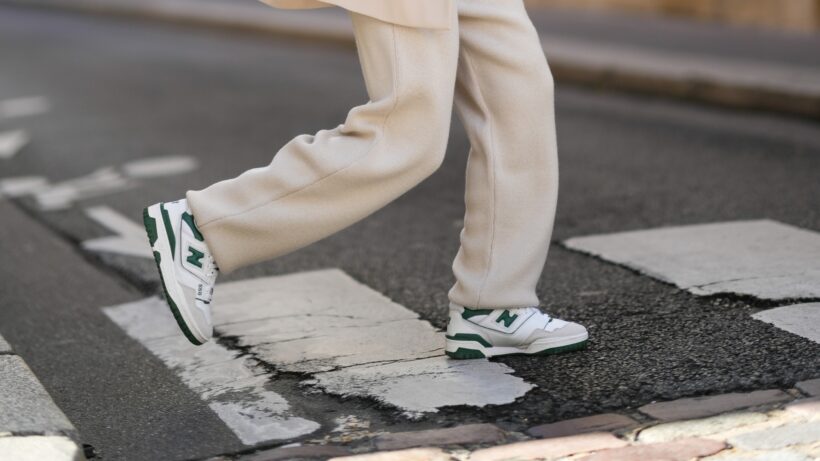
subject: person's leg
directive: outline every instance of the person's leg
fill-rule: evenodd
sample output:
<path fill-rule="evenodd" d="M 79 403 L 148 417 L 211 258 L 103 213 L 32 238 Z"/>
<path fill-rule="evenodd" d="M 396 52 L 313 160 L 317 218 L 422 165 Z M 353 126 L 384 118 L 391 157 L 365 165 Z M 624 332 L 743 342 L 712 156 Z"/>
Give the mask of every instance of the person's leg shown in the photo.
<path fill-rule="evenodd" d="M 186 200 L 155 204 L 145 209 L 144 221 L 168 304 L 184 334 L 193 344 L 202 344 L 212 336 L 210 304 L 218 268 L 224 272 L 281 255 L 325 237 L 363 218 L 391 201 L 430 175 L 442 163 L 448 139 L 458 55 L 458 29 L 455 16 L 451 30 L 420 29 L 396 25 L 351 12 L 360 63 L 370 101 L 350 110 L 343 125 L 311 135 L 300 135 L 281 147 L 269 165 L 250 170 L 233 179 L 222 181 L 200 191 L 188 191 Z"/>
<path fill-rule="evenodd" d="M 379 209 L 430 175 L 442 162 L 448 140 L 458 51 L 458 29 L 455 23 L 450 31 L 403 27 L 351 12 L 359 57 L 370 101 L 351 110 L 343 125 L 311 135 L 300 135 L 283 146 L 267 166 L 250 170 L 233 179 L 222 181 L 200 191 L 188 191 L 187 198 L 197 223 L 221 271 L 227 271 L 284 254 L 330 235 Z"/>
<path fill-rule="evenodd" d="M 460 248 L 453 265 L 456 282 L 449 293 L 450 301 L 460 305 L 480 308 L 537 306 L 539 302 L 535 290 L 545 262 L 550 241 L 558 190 L 558 166 L 553 101 L 553 80 L 536 31 L 525 12 L 522 0 L 459 0 L 460 52 L 455 102 L 457 113 L 467 131 L 471 145 L 467 169 L 465 201 L 466 210 Z"/>
<path fill-rule="evenodd" d="M 588 334 L 581 325 L 552 318 L 539 310 L 536 286 L 542 272 L 550 242 L 558 191 L 558 165 L 553 100 L 553 80 L 536 31 L 525 10 L 523 0 L 458 0 L 460 51 L 455 100 L 456 110 L 468 134 L 471 146 L 468 159 L 465 196 L 466 210 L 460 248 L 452 265 L 456 281 L 450 292 L 450 321 L 447 332 L 446 353 L 453 358 L 475 358 L 516 353 L 550 354 L 584 348 Z"/>

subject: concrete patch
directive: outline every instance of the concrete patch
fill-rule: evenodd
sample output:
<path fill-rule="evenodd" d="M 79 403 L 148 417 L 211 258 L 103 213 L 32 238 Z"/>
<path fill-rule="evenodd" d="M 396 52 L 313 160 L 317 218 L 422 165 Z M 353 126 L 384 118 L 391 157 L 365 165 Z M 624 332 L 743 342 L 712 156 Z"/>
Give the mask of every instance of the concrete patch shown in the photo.
<path fill-rule="evenodd" d="M 146 232 L 143 227 L 107 206 L 99 206 L 84 210 L 87 216 L 116 234 L 115 236 L 105 237 L 84 241 L 81 247 L 92 251 L 116 253 L 150 259 L 154 259 L 146 236 Z"/>
<path fill-rule="evenodd" d="M 756 319 L 773 325 L 779 328 L 808 339 L 820 344 L 820 303 L 806 303 L 775 308 L 753 314 L 752 317 Z M 820 284 L 820 278 L 817 283 Z"/>
<path fill-rule="evenodd" d="M 74 427 L 53 401 L 42 385 L 22 359 L 15 355 L 0 355 L 0 403 L 0 433 L 35 434 L 51 435 L 55 434 L 66 435 L 75 433 Z"/>
<path fill-rule="evenodd" d="M 247 446 L 270 440 L 288 439 L 310 433 L 321 427 L 318 423 L 293 415 L 288 402 L 278 394 L 266 388 L 266 383 L 271 377 L 248 360 L 239 356 L 239 352 L 231 351 L 213 341 L 200 346 L 192 346 L 180 332 L 165 302 L 155 297 L 136 302 L 105 308 L 105 314 L 159 358 L 170 368 L 174 370 L 183 382 L 200 396 L 208 405 Z"/>
<path fill-rule="evenodd" d="M 29 135 L 23 130 L 14 130 L 10 131 L 0 132 L 0 159 L 8 159 L 13 157 L 29 143 L 30 139 Z"/>
<path fill-rule="evenodd" d="M 81 461 L 85 459 L 79 446 L 67 437 L 53 436 L 24 436 L 22 437 L 0 437 L 0 460 L 29 461 Z"/>
<path fill-rule="evenodd" d="M 369 397 L 402 410 L 409 416 L 436 411 L 439 407 L 451 405 L 479 406 L 510 403 L 535 386 L 509 374 L 514 370 L 502 364 L 485 360 L 456 361 L 443 355 L 444 335 L 409 310 L 353 279 L 339 269 L 324 270 L 234 282 L 217 286 L 214 299 L 214 327 L 222 334 L 236 338 L 240 346 L 246 346 L 261 359 L 284 371 L 310 373 L 315 378 L 305 382 L 336 395 Z"/>
<path fill-rule="evenodd" d="M 12 118 L 36 115 L 47 112 L 50 108 L 50 104 L 46 98 L 42 96 L 33 96 L 31 97 L 22 97 L 0 101 L 0 118 Z"/>
<path fill-rule="evenodd" d="M 758 220 L 672 227 L 575 238 L 565 241 L 566 247 L 595 255 L 612 262 L 624 265 L 687 290 L 697 295 L 710 295 L 720 293 L 733 293 L 753 296 L 764 299 L 820 298 L 820 234 L 769 220 Z"/>

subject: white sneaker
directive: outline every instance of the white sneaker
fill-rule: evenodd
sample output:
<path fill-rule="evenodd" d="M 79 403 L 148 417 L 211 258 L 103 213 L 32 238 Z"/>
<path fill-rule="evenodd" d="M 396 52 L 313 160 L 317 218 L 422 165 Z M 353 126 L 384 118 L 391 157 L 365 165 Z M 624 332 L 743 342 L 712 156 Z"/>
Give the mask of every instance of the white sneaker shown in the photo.
<path fill-rule="evenodd" d="M 587 346 L 588 332 L 584 327 L 576 323 L 568 322 L 552 317 L 542 312 L 536 307 L 529 307 L 510 309 L 471 309 L 450 303 L 450 318 L 446 334 L 446 356 L 457 359 L 469 359 L 516 354 L 539 355 L 550 355 L 583 349 Z"/>
<path fill-rule="evenodd" d="M 197 228 L 186 200 L 159 203 L 145 208 L 143 213 L 144 223 L 160 275 L 166 300 L 180 328 L 189 341 L 198 346 L 210 340 L 213 331 L 210 304 L 218 270 L 202 235 Z"/>

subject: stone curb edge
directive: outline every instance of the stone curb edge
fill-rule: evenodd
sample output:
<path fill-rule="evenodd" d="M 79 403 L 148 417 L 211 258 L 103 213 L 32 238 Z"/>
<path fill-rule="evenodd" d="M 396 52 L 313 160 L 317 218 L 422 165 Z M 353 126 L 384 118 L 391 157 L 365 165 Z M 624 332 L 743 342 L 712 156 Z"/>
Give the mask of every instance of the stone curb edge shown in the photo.
<path fill-rule="evenodd" d="M 86 460 L 77 430 L 59 408 L 23 359 L 13 351 L 8 342 L 0 335 L 0 386 L 4 395 L 0 397 L 0 459 L 51 459 L 57 461 L 79 461 Z"/>
<path fill-rule="evenodd" d="M 683 447 L 701 447 L 710 451 L 737 454 L 738 449 L 724 439 L 716 440 L 712 434 L 729 433 L 736 428 L 746 427 L 755 430 L 757 421 L 747 416 L 762 418 L 761 414 L 781 413 L 780 417 L 769 417 L 770 426 L 779 426 L 788 422 L 783 418 L 790 418 L 796 424 L 820 424 L 820 378 L 797 383 L 795 388 L 784 390 L 774 389 L 686 398 L 665 402 L 654 402 L 638 408 L 538 425 L 521 432 L 505 430 L 493 424 L 485 423 L 406 432 L 370 432 L 365 430 L 348 440 L 312 440 L 305 444 L 294 444 L 247 453 L 213 457 L 206 461 L 276 461 L 296 458 L 362 461 L 413 460 L 445 460 L 460 459 L 494 461 L 510 458 L 535 459 L 536 454 L 553 454 L 557 457 L 571 456 L 602 451 L 633 453 L 639 460 L 644 450 L 679 451 Z M 714 431 L 696 432 L 701 426 L 711 427 Z"/>
<path fill-rule="evenodd" d="M 556 80 L 604 89 L 617 90 L 696 101 L 736 109 L 761 110 L 817 119 L 820 118 L 820 92 L 807 92 L 787 85 L 760 85 L 747 82 L 734 82 L 705 75 L 679 74 L 664 72 L 654 72 L 650 69 L 633 69 L 612 65 L 591 63 L 587 60 L 551 55 L 550 65 Z M 355 43 L 350 28 L 339 27 L 338 21 L 276 19 L 271 14 L 259 19 L 251 14 L 234 15 L 226 9 L 203 5 L 195 10 L 168 2 L 148 2 L 140 4 L 116 4 L 102 0 L 0 0 L 2 4 L 22 6 L 50 7 L 89 13 L 123 16 L 239 31 L 276 35 L 353 47 Z"/>

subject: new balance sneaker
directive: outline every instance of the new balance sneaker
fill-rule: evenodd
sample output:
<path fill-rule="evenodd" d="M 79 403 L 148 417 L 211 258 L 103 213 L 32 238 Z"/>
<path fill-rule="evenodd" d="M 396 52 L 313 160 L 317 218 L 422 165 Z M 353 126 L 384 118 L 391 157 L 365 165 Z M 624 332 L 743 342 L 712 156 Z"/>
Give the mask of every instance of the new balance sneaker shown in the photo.
<path fill-rule="evenodd" d="M 145 208 L 143 213 L 144 223 L 159 272 L 166 300 L 180 328 L 188 340 L 195 345 L 201 345 L 210 339 L 213 331 L 210 304 L 218 270 L 202 235 L 197 228 L 186 199 L 176 201 L 159 203 Z"/>
<path fill-rule="evenodd" d="M 467 308 L 450 303 L 450 318 L 446 334 L 446 356 L 457 359 L 470 359 L 515 354 L 538 355 L 549 355 L 578 350 L 585 348 L 588 340 L 587 330 L 579 324 L 560 320 L 540 311 L 537 307 L 529 307 L 510 309 L 475 309 Z"/>

